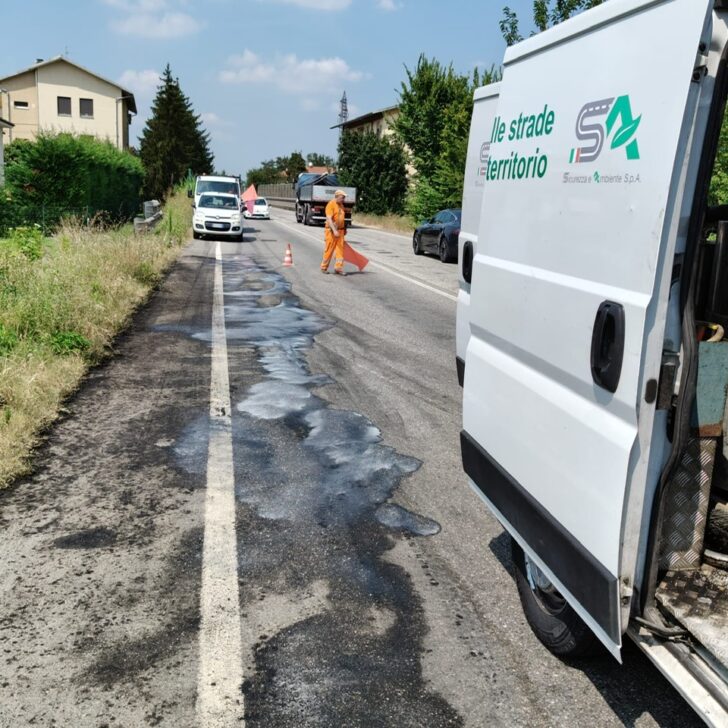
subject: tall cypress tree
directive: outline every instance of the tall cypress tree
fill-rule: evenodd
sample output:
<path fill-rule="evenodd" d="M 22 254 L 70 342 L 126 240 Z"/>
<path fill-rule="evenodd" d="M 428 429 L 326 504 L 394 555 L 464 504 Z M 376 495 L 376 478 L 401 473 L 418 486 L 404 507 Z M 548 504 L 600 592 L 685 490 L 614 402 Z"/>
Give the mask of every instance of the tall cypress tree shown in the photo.
<path fill-rule="evenodd" d="M 214 158 L 209 146 L 210 142 L 209 134 L 203 129 L 199 115 L 195 114 L 191 103 L 181 89 L 177 78 L 173 78 L 169 64 L 167 64 L 151 109 L 152 113 L 145 126 L 140 139 L 140 156 L 146 171 L 144 193 L 147 198 L 163 199 L 168 189 L 186 176 L 189 168 L 194 175 L 212 172 Z"/>

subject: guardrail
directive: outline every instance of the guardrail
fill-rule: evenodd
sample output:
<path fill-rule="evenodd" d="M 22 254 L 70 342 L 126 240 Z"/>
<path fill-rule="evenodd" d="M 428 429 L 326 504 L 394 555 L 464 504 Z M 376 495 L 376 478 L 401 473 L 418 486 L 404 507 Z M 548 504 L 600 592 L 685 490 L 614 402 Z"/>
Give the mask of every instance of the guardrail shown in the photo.
<path fill-rule="evenodd" d="M 274 207 L 291 210 L 295 209 L 295 199 L 267 196 L 265 196 L 266 200 Z"/>
<path fill-rule="evenodd" d="M 272 184 L 267 184 L 259 185 L 257 189 L 257 194 L 268 199 L 291 200 L 295 200 L 295 194 L 294 185 L 290 183 L 274 183 Z"/>
<path fill-rule="evenodd" d="M 158 200 L 152 200 L 143 202 L 143 207 L 144 215 L 135 217 L 133 222 L 135 234 L 139 234 L 147 231 L 153 229 L 162 217 L 161 204 Z"/>

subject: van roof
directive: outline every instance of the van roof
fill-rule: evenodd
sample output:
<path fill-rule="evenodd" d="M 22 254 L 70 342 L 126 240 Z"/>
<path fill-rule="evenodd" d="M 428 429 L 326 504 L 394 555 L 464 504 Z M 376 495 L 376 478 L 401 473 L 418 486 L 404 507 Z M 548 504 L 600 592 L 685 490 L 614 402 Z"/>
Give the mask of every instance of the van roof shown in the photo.
<path fill-rule="evenodd" d="M 594 30 L 599 27 L 610 23 L 623 16 L 634 14 L 646 7 L 654 5 L 666 0 L 612 0 L 577 15 L 546 30 L 507 48 L 504 58 L 504 67 L 508 65 L 545 50 L 566 40 Z"/>
<path fill-rule="evenodd" d="M 499 95 L 501 83 L 499 82 L 495 82 L 475 89 L 473 99 L 476 101 Z"/>
<path fill-rule="evenodd" d="M 231 180 L 239 182 L 239 178 L 232 176 L 226 176 L 204 175 L 199 175 L 197 178 L 198 180 L 201 179 L 219 181 L 227 181 Z"/>

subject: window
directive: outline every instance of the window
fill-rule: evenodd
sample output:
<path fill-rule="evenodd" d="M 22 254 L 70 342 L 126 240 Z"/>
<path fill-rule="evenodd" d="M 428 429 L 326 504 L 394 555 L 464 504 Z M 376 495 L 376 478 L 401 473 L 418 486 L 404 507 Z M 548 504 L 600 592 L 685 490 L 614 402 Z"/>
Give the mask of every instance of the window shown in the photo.
<path fill-rule="evenodd" d="M 72 116 L 71 102 L 71 98 L 67 97 L 57 96 L 57 111 L 59 116 Z"/>
<path fill-rule="evenodd" d="M 23 101 L 17 100 L 13 102 L 13 104 L 14 108 L 19 109 L 28 109 L 29 107 L 29 102 L 27 101 Z"/>
<path fill-rule="evenodd" d="M 80 116 L 83 118 L 93 118 L 93 99 L 81 98 L 79 102 Z"/>

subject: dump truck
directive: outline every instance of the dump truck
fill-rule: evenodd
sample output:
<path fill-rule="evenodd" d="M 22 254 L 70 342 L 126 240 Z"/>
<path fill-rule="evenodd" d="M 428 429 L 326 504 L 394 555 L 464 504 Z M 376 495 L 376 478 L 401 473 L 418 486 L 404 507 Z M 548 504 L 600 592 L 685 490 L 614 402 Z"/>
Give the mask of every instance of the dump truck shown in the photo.
<path fill-rule="evenodd" d="M 295 209 L 297 222 L 306 225 L 321 224 L 325 223 L 325 209 L 328 202 L 334 199 L 334 194 L 337 189 L 343 190 L 346 195 L 344 203 L 345 207 L 347 225 L 351 224 L 351 214 L 357 198 L 357 191 L 355 187 L 340 187 L 337 174 L 312 175 L 311 173 L 301 173 L 295 185 L 296 204 Z"/>

